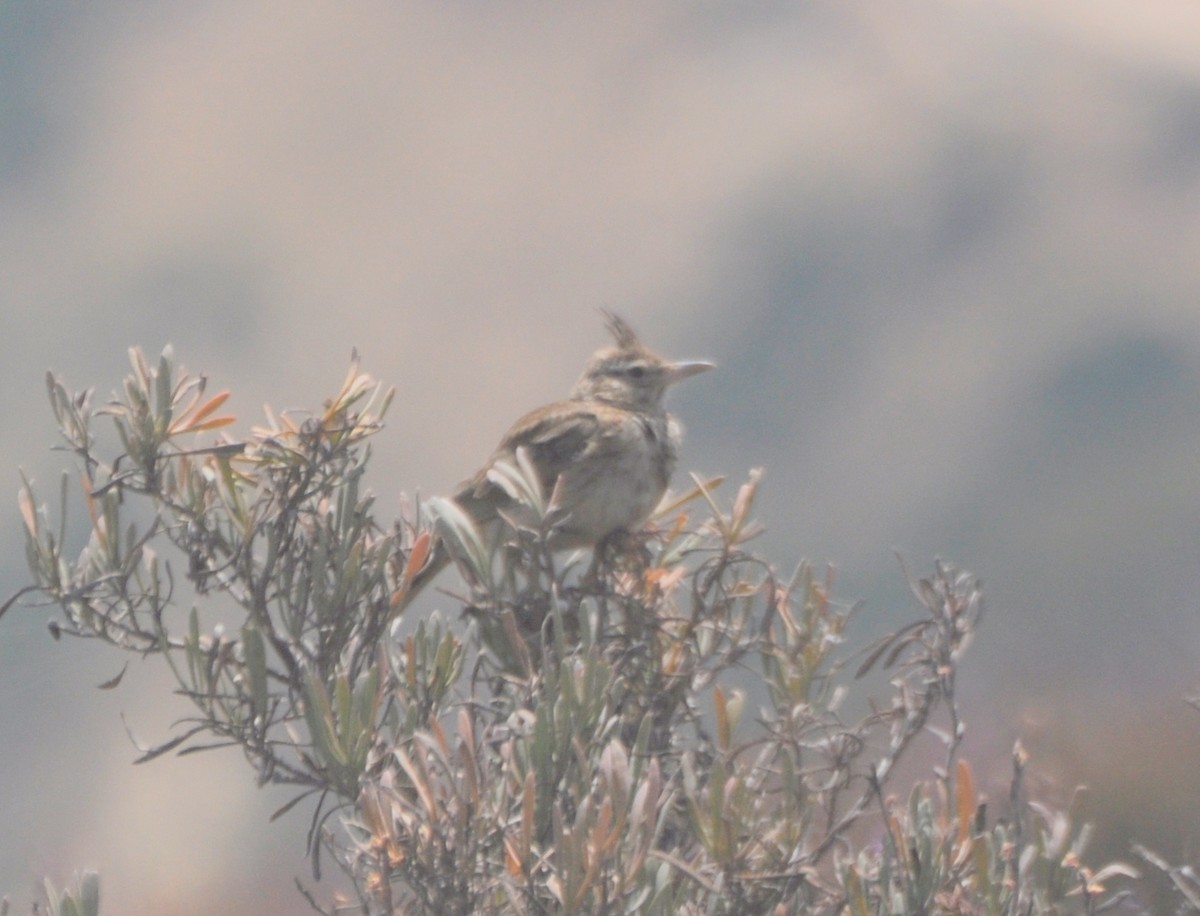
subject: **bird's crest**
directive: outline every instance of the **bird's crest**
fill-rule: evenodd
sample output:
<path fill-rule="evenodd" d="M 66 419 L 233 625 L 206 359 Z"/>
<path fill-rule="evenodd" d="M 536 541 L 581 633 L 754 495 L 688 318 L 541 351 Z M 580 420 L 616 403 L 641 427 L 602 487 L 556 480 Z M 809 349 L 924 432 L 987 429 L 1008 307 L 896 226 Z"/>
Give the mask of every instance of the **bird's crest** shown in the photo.
<path fill-rule="evenodd" d="M 620 349 L 633 349 L 641 346 L 636 334 L 630 325 L 619 316 L 607 310 L 601 310 L 606 320 L 606 324 Z"/>

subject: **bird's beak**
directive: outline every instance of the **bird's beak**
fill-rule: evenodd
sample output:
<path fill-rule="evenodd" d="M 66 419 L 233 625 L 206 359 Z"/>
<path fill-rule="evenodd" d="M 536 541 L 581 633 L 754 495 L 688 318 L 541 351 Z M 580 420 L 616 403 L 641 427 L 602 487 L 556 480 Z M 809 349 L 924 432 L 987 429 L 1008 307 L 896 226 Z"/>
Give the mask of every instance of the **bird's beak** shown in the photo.
<path fill-rule="evenodd" d="M 705 361 L 681 361 L 671 365 L 668 377 L 668 384 L 673 384 L 714 367 L 713 363 Z"/>

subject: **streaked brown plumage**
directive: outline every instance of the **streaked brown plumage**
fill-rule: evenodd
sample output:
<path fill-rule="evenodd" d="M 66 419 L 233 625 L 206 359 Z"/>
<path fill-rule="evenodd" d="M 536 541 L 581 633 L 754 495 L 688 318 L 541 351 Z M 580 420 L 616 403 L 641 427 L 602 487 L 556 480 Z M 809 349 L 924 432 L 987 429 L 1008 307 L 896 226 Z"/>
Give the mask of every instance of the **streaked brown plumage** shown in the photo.
<path fill-rule="evenodd" d="M 616 345 L 595 352 L 568 398 L 542 407 L 516 421 L 482 469 L 459 488 L 452 498 L 480 528 L 499 522 L 502 512 L 520 511 L 506 491 L 487 476 L 496 462 L 516 463 L 517 450 L 521 448 L 536 470 L 544 493 L 553 495 L 559 518 L 551 546 L 565 548 L 596 545 L 618 532 L 634 532 L 642 526 L 664 494 L 676 463 L 680 433 L 678 425 L 665 411 L 662 400 L 670 385 L 712 367 L 710 363 L 697 361 L 671 362 L 644 346 L 623 319 L 607 313 L 608 326 Z M 410 601 L 451 559 L 440 540 L 424 568 L 417 574 L 405 602 Z"/>

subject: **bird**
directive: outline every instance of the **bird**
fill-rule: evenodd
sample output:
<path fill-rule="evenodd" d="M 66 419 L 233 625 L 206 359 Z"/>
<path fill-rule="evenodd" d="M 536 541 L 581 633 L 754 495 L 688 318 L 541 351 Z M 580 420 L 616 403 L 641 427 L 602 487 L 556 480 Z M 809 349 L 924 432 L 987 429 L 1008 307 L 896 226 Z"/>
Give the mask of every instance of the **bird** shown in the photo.
<path fill-rule="evenodd" d="M 614 344 L 593 353 L 568 397 L 528 412 L 512 425 L 481 470 L 460 485 L 450 499 L 481 531 L 529 514 L 497 480 L 493 470 L 499 465 L 532 465 L 543 493 L 550 497 L 555 522 L 547 543 L 554 550 L 594 547 L 640 530 L 664 496 L 676 463 L 683 428 L 665 409 L 663 399 L 670 386 L 714 367 L 705 360 L 671 361 L 643 345 L 632 327 L 618 315 L 603 311 Z M 403 602 L 405 606 L 453 559 L 442 538 L 436 539 L 424 566 L 414 575 Z"/>

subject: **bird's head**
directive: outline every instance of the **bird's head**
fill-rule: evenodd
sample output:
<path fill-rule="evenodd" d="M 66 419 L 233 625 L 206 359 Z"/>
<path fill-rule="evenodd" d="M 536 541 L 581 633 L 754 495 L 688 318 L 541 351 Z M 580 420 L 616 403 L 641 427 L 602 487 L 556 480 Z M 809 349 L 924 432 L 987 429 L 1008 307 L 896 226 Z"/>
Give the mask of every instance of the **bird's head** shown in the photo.
<path fill-rule="evenodd" d="M 712 363 L 701 361 L 670 361 L 641 344 L 632 328 L 621 318 L 605 311 L 608 327 L 615 340 L 615 346 L 604 348 L 594 353 L 572 392 L 572 398 L 583 400 L 597 400 L 631 410 L 652 411 L 661 409 L 662 400 L 668 386 L 712 367 Z"/>

